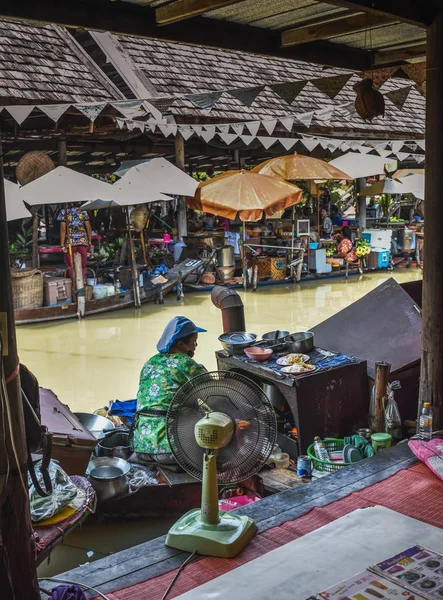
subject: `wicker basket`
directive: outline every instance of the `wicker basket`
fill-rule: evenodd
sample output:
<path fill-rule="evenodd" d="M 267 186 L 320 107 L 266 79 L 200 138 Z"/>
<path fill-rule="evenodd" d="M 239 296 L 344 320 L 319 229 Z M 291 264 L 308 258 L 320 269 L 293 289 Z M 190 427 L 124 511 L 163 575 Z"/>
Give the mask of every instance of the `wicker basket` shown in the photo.
<path fill-rule="evenodd" d="M 279 281 L 285 279 L 286 275 L 287 262 L 285 258 L 275 257 L 271 257 L 271 277 L 273 281 Z"/>
<path fill-rule="evenodd" d="M 36 269 L 11 269 L 12 286 L 13 296 L 13 302 L 14 310 L 19 310 L 39 308 L 43 305 L 43 275 L 41 271 Z"/>
<path fill-rule="evenodd" d="M 27 153 L 20 159 L 16 168 L 16 176 L 17 180 L 21 185 L 25 185 L 46 174 L 55 168 L 55 164 L 46 152 L 38 151 L 33 151 Z"/>
<path fill-rule="evenodd" d="M 267 256 L 254 256 L 252 260 L 252 264 L 253 268 L 257 265 L 258 269 L 258 275 L 259 279 L 266 278 L 271 276 L 271 258 Z"/>

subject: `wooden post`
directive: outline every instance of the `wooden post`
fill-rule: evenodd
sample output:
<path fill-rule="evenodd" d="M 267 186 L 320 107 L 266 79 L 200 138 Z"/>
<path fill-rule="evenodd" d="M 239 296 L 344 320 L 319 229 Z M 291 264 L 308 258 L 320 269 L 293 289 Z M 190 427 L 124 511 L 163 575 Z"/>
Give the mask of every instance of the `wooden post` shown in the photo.
<path fill-rule="evenodd" d="M 240 160 L 240 153 L 239 149 L 235 149 L 233 152 L 234 164 L 234 168 L 239 170 L 243 169 L 242 168 Z"/>
<path fill-rule="evenodd" d="M 357 196 L 358 218 L 359 224 L 360 236 L 366 227 L 366 196 Z M 366 178 L 359 178 L 355 180 L 355 188 L 357 193 L 366 188 Z"/>
<path fill-rule="evenodd" d="M 129 246 L 130 251 L 132 272 L 133 285 L 134 299 L 134 305 L 136 309 L 141 307 L 140 293 L 138 273 L 136 263 L 133 243 L 132 236 L 131 227 L 129 215 L 129 210 L 127 207 L 126 210 L 127 226 Z"/>
<path fill-rule="evenodd" d="M 442 318 L 443 298 L 443 280 L 441 276 L 441 258 L 443 254 L 443 237 L 441 231 L 441 224 L 443 217 L 443 204 L 440 199 L 443 180 L 441 165 L 443 153 L 443 13 L 442 8 L 427 31 L 426 132 L 426 171 L 425 200 L 426 210 L 424 255 L 423 300 L 422 315 L 423 319 L 422 338 L 422 353 L 420 387 L 420 404 L 427 401 L 433 405 L 433 430 L 440 430 L 443 426 L 443 371 L 441 359 L 443 351 L 443 322 Z"/>
<path fill-rule="evenodd" d="M 85 284 L 83 276 L 82 262 L 82 258 L 80 254 L 76 253 L 73 261 L 75 269 L 72 273 L 75 273 L 75 287 L 77 291 L 77 314 L 78 318 L 83 318 L 85 315 L 85 304 L 86 300 L 85 293 Z M 71 262 L 72 260 L 72 253 L 71 255 Z"/>
<path fill-rule="evenodd" d="M 179 241 L 183 241 L 183 237 L 187 235 L 187 206 L 185 197 L 181 196 L 178 201 L 177 216 L 177 225 Z M 180 132 L 175 137 L 175 146 L 176 166 L 184 171 L 185 169 L 185 154 L 184 139 Z"/>
<path fill-rule="evenodd" d="M 38 209 L 34 207 L 32 210 L 32 267 L 38 269 L 40 266 L 40 260 L 38 243 L 39 231 L 39 220 Z"/>
<path fill-rule="evenodd" d="M 58 160 L 59 166 L 67 166 L 67 148 L 66 139 L 62 138 L 58 140 Z"/>
<path fill-rule="evenodd" d="M 374 405 L 370 415 L 370 428 L 375 432 L 384 432 L 384 403 L 387 393 L 387 386 L 389 382 L 390 370 L 391 365 L 389 363 L 377 362 L 375 364 Z"/>
<path fill-rule="evenodd" d="M 10 262 L 5 197 L 1 137 L 0 131 L 0 314 L 0 328 L 3 346 L 2 369 L 6 382 L 7 398 L 1 390 L 0 395 L 0 403 L 4 409 L 0 411 L 0 579 L 1 597 L 5 599 L 20 599 L 39 600 L 35 558 L 35 551 L 30 516 L 27 486 L 27 455 L 16 342 L 11 280 L 9 266 Z M 6 411 L 6 401 L 9 407 Z"/>

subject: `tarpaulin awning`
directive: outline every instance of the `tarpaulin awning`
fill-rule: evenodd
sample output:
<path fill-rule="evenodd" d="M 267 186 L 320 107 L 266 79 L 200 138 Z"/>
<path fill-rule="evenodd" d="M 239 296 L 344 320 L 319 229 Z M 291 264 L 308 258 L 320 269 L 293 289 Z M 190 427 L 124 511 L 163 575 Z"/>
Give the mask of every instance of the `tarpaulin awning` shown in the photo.
<path fill-rule="evenodd" d="M 20 186 L 5 179 L 4 181 L 5 185 L 6 209 L 7 221 L 10 221 L 27 218 L 32 216 L 31 214 L 24 204 Z"/>

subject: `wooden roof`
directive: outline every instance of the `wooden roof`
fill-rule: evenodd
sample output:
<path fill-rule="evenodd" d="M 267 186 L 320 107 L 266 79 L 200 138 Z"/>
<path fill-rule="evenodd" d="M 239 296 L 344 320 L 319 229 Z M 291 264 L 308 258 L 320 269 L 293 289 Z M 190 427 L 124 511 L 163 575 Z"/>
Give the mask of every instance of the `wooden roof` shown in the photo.
<path fill-rule="evenodd" d="M 316 63 L 364 70 L 380 64 L 399 64 L 425 56 L 426 27 L 430 24 L 438 8 L 438 2 L 430 0 L 279 0 L 129 0 L 122 2 L 107 0 L 64 0 L 58 3 L 51 0 L 16 0 L 2 3 L 0 14 L 11 18 L 30 19 L 98 30 L 258 53 L 310 61 Z"/>
<path fill-rule="evenodd" d="M 21 101 L 64 102 L 90 102 L 123 98 L 122 94 L 106 77 L 66 30 L 53 25 L 42 27 L 36 27 L 22 23 L 0 20 L 0 104 L 16 103 Z"/>

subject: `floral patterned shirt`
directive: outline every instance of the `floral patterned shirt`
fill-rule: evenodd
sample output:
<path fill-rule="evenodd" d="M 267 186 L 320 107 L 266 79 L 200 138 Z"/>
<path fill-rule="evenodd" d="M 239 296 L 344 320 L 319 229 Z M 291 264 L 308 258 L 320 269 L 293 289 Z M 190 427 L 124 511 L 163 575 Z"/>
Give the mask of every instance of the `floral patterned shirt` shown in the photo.
<path fill-rule="evenodd" d="M 344 238 L 338 246 L 337 251 L 338 255 L 345 255 L 344 258 L 349 262 L 353 262 L 357 261 L 357 257 L 353 248 L 353 244 L 351 240 Z"/>
<path fill-rule="evenodd" d="M 88 246 L 88 238 L 85 223 L 90 220 L 87 211 L 78 210 L 77 208 L 67 208 L 67 219 L 65 213 L 65 209 L 61 210 L 57 218 L 58 221 L 67 221 L 69 232 L 70 241 L 72 246 Z M 68 236 L 65 237 L 65 246 L 68 242 Z"/>
<path fill-rule="evenodd" d="M 140 375 L 140 381 L 137 396 L 137 411 L 149 410 L 167 411 L 176 392 L 182 385 L 192 378 L 206 372 L 205 368 L 197 363 L 186 354 L 178 353 L 173 354 L 163 353 L 158 353 L 145 363 Z M 165 416 L 151 416 L 139 415 L 134 432 L 134 451 L 139 453 L 160 454 L 171 452 L 166 433 Z"/>

